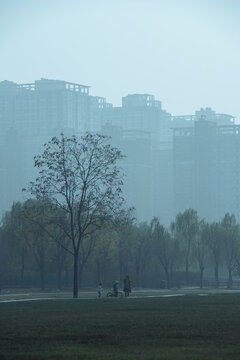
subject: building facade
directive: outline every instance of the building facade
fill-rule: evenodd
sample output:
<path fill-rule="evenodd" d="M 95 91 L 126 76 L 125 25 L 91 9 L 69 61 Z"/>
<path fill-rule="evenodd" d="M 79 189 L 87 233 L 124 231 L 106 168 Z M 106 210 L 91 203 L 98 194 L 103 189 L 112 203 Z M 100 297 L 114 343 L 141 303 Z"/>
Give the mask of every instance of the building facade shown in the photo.
<path fill-rule="evenodd" d="M 240 129 L 239 125 L 222 125 L 218 126 L 215 122 L 209 121 L 202 118 L 194 123 L 194 127 L 186 128 L 178 128 L 174 129 L 173 159 L 174 163 L 174 210 L 175 214 L 188 208 L 193 208 L 197 210 L 200 217 L 205 218 L 210 221 L 219 221 L 227 211 L 239 218 L 240 212 L 239 206 L 240 194 Z"/>
<path fill-rule="evenodd" d="M 57 80 L 40 79 L 30 84 L 17 84 L 13 82 L 6 81 L 0 82 L 0 145 L 1 149 L 0 162 L 0 178 L 1 200 L 0 211 L 6 210 L 15 201 L 22 199 L 22 188 L 34 177 L 34 169 L 33 156 L 40 153 L 44 143 L 52 137 L 57 135 L 63 132 L 70 135 L 79 133 L 90 130 L 91 124 L 89 87 L 83 85 Z"/>
<path fill-rule="evenodd" d="M 122 98 L 122 106 L 116 107 L 107 102 L 105 98 L 89 95 L 89 86 L 58 80 L 41 79 L 29 84 L 18 84 L 8 81 L 0 81 L 0 190 L 1 194 L 0 213 L 9 208 L 13 201 L 22 200 L 22 188 L 35 177 L 33 156 L 41 152 L 46 141 L 62 132 L 67 135 L 78 135 L 88 131 L 112 136 L 112 144 L 120 148 L 126 156 L 120 165 L 125 173 L 124 184 L 124 195 L 127 205 L 135 207 L 138 220 L 150 221 L 153 216 L 158 216 L 161 222 L 167 225 L 173 220 L 176 213 L 191 206 L 199 211 L 200 215 L 210 219 L 216 218 L 227 211 L 238 213 L 239 155 L 238 127 L 234 125 L 234 117 L 226 114 L 218 114 L 210 108 L 201 109 L 193 115 L 173 116 L 162 108 L 162 103 L 150 94 L 130 94 Z"/>
<path fill-rule="evenodd" d="M 172 142 L 171 122 L 171 114 L 162 109 L 161 102 L 155 99 L 154 95 L 144 94 L 133 94 L 122 98 L 122 107 L 107 107 L 100 109 L 97 115 L 98 120 L 94 121 L 97 125 L 94 130 L 97 131 L 101 131 L 101 127 L 105 125 L 105 123 L 110 123 L 115 126 L 121 126 L 123 129 L 131 131 L 144 131 L 150 133 L 151 143 L 151 149 L 161 148 L 161 144 L 164 144 Z"/>

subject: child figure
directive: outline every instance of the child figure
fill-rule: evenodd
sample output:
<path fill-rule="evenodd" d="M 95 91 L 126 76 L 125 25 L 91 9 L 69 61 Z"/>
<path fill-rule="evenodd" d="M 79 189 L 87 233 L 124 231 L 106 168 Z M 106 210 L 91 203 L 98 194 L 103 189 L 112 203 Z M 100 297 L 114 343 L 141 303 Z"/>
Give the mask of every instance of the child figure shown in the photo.
<path fill-rule="evenodd" d="M 98 286 L 98 298 L 101 298 L 102 293 L 103 289 L 101 281 Z"/>

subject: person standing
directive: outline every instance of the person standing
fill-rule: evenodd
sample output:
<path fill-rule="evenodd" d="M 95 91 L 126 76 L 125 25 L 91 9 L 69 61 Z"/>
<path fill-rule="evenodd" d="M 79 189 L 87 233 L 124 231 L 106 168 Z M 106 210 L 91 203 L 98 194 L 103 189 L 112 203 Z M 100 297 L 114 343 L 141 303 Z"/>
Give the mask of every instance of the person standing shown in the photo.
<path fill-rule="evenodd" d="M 131 282 L 129 276 L 127 275 L 124 280 L 124 285 L 123 290 L 125 294 L 125 297 L 129 296 L 129 295 L 131 291 Z"/>
<path fill-rule="evenodd" d="M 98 298 L 101 298 L 103 289 L 102 284 L 103 283 L 99 282 L 98 289 Z"/>

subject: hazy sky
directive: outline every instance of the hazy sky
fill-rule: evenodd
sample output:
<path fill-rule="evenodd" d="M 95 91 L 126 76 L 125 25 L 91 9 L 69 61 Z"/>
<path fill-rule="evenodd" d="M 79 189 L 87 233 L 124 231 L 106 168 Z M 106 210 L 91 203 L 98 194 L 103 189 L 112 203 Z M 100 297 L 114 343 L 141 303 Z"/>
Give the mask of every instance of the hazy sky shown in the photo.
<path fill-rule="evenodd" d="M 240 0 L 232 0 L 98 0 L 0 0 L 0 81 L 5 79 L 20 82 L 31 82 L 42 77 L 65 80 L 91 86 L 91 94 L 105 97 L 115 105 L 120 105 L 122 96 L 132 93 L 152 93 L 161 101 L 165 109 L 175 115 L 190 114 L 200 107 L 210 106 L 220 113 L 229 113 L 236 116 L 240 122 L 240 98 L 239 94 L 240 76 Z"/>

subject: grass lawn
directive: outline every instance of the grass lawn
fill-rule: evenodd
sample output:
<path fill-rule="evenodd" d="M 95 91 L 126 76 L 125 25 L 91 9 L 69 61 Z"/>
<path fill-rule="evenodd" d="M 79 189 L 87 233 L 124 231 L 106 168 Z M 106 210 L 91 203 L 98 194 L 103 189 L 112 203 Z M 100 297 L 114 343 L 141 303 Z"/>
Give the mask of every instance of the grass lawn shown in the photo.
<path fill-rule="evenodd" d="M 59 300 L 7 303 L 0 304 L 0 359 L 25 359 L 94 359 L 102 360 L 159 359 L 202 359 L 207 360 L 218 359 L 240 359 L 240 294 L 223 294 L 206 296 L 188 295 L 181 297 L 121 299 Z"/>

